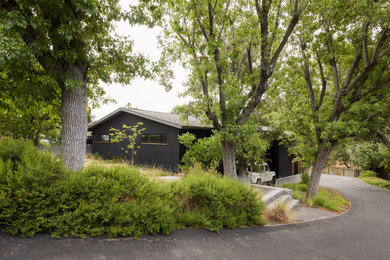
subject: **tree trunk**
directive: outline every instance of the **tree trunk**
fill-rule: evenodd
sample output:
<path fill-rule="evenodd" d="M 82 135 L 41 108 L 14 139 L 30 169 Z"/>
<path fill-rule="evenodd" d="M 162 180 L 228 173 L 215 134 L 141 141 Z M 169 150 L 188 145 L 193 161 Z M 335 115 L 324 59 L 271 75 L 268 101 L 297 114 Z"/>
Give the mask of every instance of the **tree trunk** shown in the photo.
<path fill-rule="evenodd" d="M 62 121 L 61 142 L 61 153 L 63 156 L 64 164 L 68 169 L 77 170 L 84 165 L 86 147 L 87 129 L 88 124 L 86 106 L 87 108 L 87 89 L 86 76 L 87 74 L 83 68 L 75 65 L 72 69 L 71 73 L 74 80 L 78 80 L 82 82 L 82 86 L 78 88 L 68 89 L 64 86 L 61 87 L 62 95 L 62 106 L 61 117 Z"/>
<path fill-rule="evenodd" d="M 241 163 L 238 163 L 237 168 L 238 166 L 238 175 L 242 177 L 246 177 L 246 168 L 247 168 L 245 164 Z"/>
<path fill-rule="evenodd" d="M 382 140 L 383 144 L 385 144 L 385 145 L 390 151 L 390 141 L 384 133 L 378 129 L 376 131 L 377 136 Z"/>
<path fill-rule="evenodd" d="M 237 177 L 235 161 L 236 146 L 233 142 L 222 141 L 221 140 L 223 165 L 224 175 L 229 177 L 230 178 L 235 178 Z"/>
<path fill-rule="evenodd" d="M 323 170 L 329 154 L 331 148 L 328 147 L 326 141 L 323 141 L 320 146 L 318 151 L 316 155 L 312 170 L 310 177 L 309 184 L 306 196 L 306 200 L 312 197 L 317 195 L 319 185 L 322 171 Z"/>

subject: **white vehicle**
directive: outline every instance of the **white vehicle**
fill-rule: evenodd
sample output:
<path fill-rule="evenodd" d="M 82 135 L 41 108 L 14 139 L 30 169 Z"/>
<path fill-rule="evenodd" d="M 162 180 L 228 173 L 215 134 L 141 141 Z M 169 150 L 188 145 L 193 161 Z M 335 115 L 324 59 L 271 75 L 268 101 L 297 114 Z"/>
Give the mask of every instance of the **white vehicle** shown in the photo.
<path fill-rule="evenodd" d="M 269 184 L 267 185 L 275 184 L 276 177 L 276 173 L 274 171 L 270 171 L 269 167 L 267 163 L 263 163 L 259 165 L 255 163 L 255 166 L 248 169 L 247 172 L 249 178 L 252 183 L 261 184 Z"/>

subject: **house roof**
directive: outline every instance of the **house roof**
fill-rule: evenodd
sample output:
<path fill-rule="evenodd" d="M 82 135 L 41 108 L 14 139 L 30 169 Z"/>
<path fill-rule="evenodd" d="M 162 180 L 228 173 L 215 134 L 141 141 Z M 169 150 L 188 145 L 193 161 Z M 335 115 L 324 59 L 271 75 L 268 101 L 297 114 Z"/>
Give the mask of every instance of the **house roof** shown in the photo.
<path fill-rule="evenodd" d="M 180 115 L 176 114 L 160 112 L 151 111 L 136 109 L 130 109 L 121 107 L 117 109 L 104 117 L 92 123 L 88 126 L 88 130 L 91 130 L 102 123 L 110 119 L 116 115 L 122 112 L 130 114 L 154 121 L 163 124 L 179 129 L 211 129 L 211 127 L 206 126 L 202 125 L 198 118 L 192 116 L 188 116 L 186 121 L 182 121 Z"/>

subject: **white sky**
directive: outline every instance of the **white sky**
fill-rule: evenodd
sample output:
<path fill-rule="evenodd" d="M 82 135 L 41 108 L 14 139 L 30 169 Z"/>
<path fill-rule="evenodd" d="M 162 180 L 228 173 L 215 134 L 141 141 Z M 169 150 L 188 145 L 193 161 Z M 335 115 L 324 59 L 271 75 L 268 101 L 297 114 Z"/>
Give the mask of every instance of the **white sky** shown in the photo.
<path fill-rule="evenodd" d="M 124 106 L 130 102 L 132 106 L 140 109 L 164 112 L 170 112 L 175 105 L 187 103 L 190 99 L 189 97 L 179 98 L 177 94 L 184 91 L 183 84 L 187 76 L 185 70 L 178 63 L 173 69 L 174 73 L 173 88 L 168 92 L 156 81 L 146 80 L 139 78 L 135 78 L 130 85 L 110 84 L 101 83 L 107 94 L 106 95 L 116 100 L 116 104 L 111 103 L 92 110 L 92 116 L 97 120 L 118 108 Z M 150 29 L 146 27 L 140 26 L 131 27 L 125 23 L 120 23 L 117 28 L 117 32 L 124 35 L 129 35 L 134 41 L 134 46 L 133 50 L 147 55 L 153 60 L 158 60 L 160 56 L 160 50 L 158 49 L 157 36 L 160 32 L 160 28 L 156 28 Z"/>

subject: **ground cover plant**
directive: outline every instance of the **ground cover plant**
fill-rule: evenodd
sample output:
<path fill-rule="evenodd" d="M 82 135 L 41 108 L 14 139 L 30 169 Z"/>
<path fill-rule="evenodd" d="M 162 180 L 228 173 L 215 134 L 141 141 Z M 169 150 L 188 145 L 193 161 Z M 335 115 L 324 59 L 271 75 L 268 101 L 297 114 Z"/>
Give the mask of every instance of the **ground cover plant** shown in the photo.
<path fill-rule="evenodd" d="M 47 232 L 56 237 L 72 235 L 81 237 L 107 235 L 111 237 L 126 236 L 137 237 L 144 234 L 168 234 L 176 228 L 199 227 L 217 231 L 221 229 L 263 224 L 262 215 L 263 206 L 253 190 L 242 183 L 205 172 L 191 174 L 176 183 L 157 182 L 140 172 L 137 168 L 120 165 L 112 166 L 92 165 L 74 172 L 66 169 L 60 160 L 47 151 L 37 151 L 31 142 L 7 138 L 0 141 L 0 228 L 11 233 L 29 237 L 33 236 L 38 232 Z"/>
<path fill-rule="evenodd" d="M 358 178 L 365 182 L 369 184 L 389 190 L 390 190 L 390 181 L 376 177 L 377 176 L 375 172 L 371 171 L 363 171 Z"/>
<path fill-rule="evenodd" d="M 301 176 L 301 182 L 297 183 L 288 183 L 283 185 L 282 188 L 287 188 L 292 190 L 292 195 L 293 199 L 297 199 L 301 202 L 305 202 L 307 206 L 312 206 L 321 208 L 337 212 L 342 212 L 346 210 L 349 205 L 349 201 L 341 194 L 333 190 L 320 187 L 317 195 L 309 199 L 306 199 L 306 193 L 308 189 L 307 177 L 307 173 L 303 173 Z"/>

